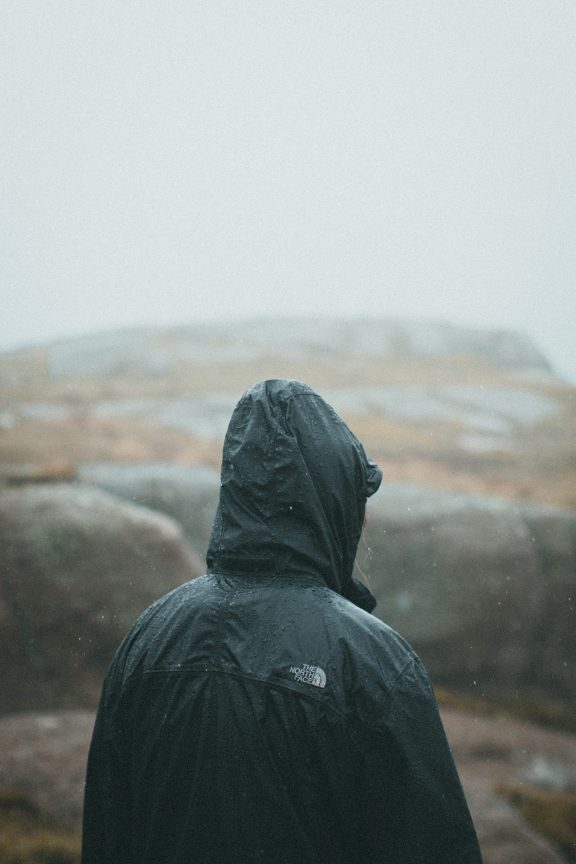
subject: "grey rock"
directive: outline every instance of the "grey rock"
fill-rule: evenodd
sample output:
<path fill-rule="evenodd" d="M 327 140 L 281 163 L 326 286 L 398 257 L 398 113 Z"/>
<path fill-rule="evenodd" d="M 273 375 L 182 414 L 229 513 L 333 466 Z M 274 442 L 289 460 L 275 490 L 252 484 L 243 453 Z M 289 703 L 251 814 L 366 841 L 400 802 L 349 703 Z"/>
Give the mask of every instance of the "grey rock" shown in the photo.
<path fill-rule="evenodd" d="M 336 390 L 326 389 L 323 393 L 324 398 L 334 407 L 336 411 L 347 415 L 380 414 L 403 420 L 422 422 L 433 420 L 438 421 L 450 421 L 460 412 L 453 404 L 442 399 L 440 395 L 416 384 L 405 386 L 389 386 L 369 388 L 359 387 L 346 390 Z"/>
<path fill-rule="evenodd" d="M 220 479 L 217 471 L 205 466 L 182 466 L 169 463 L 157 463 L 133 464 L 107 462 L 80 465 L 77 472 L 80 479 L 139 505 L 145 506 L 169 515 L 181 525 L 187 538 L 200 557 L 204 558 L 219 496 Z"/>
<path fill-rule="evenodd" d="M 576 695 L 576 678 L 574 674 L 576 656 L 576 514 L 559 508 L 526 503 L 519 510 L 526 524 L 536 559 L 540 580 L 540 618 L 538 627 L 533 634 L 531 678 L 546 685 L 548 691 L 569 695 L 574 699 Z"/>
<path fill-rule="evenodd" d="M 219 356 L 224 361 L 260 361 L 271 357 L 286 356 L 292 358 L 295 350 L 303 361 L 320 356 L 332 356 L 337 364 L 341 353 L 339 346 L 346 346 L 347 358 L 399 357 L 423 359 L 445 356 L 469 356 L 493 366 L 505 369 L 537 370 L 550 373 L 550 365 L 528 337 L 511 331 L 473 329 L 438 321 L 382 319 L 307 319 L 293 318 L 214 324 L 181 328 L 171 331 L 179 341 L 181 355 L 192 362 L 212 364 Z"/>
<path fill-rule="evenodd" d="M 520 388 L 474 390 L 474 388 L 427 388 L 417 385 L 373 387 L 327 388 L 322 392 L 324 397 L 338 412 L 347 416 L 381 415 L 412 423 L 424 424 L 432 422 L 459 424 L 463 429 L 490 436 L 498 436 L 498 444 L 506 445 L 505 439 L 515 427 L 530 426 L 560 412 L 560 407 L 555 400 Z M 223 438 L 230 416 L 239 397 L 238 393 L 223 391 L 204 395 L 163 398 L 139 398 L 108 400 L 96 403 L 92 413 L 98 418 L 135 417 L 140 416 L 166 427 L 181 430 L 202 438 Z M 464 434 L 462 438 L 463 446 L 469 447 L 469 441 Z"/>
<path fill-rule="evenodd" d="M 211 394 L 203 397 L 168 400 L 156 411 L 155 418 L 158 423 L 167 427 L 189 432 L 198 437 L 211 438 L 223 438 L 225 434 L 232 412 L 238 399 L 238 394 L 224 392 Z"/>
<path fill-rule="evenodd" d="M 42 816 L 57 824 L 78 830 L 81 825 L 86 763 L 94 721 L 94 713 L 85 711 L 59 711 L 47 713 L 30 713 L 11 715 L 0 718 L 0 787 L 23 793 L 39 810 Z"/>
<path fill-rule="evenodd" d="M 16 423 L 15 413 L 8 411 L 0 411 L 0 429 L 11 429 Z"/>
<path fill-rule="evenodd" d="M 220 438 L 224 436 L 233 409 L 238 399 L 238 394 L 222 393 L 216 393 L 198 397 L 183 396 L 176 398 L 140 398 L 109 400 L 97 403 L 94 410 L 94 416 L 101 418 L 134 417 L 141 416 L 164 427 L 181 430 L 202 438 Z"/>
<path fill-rule="evenodd" d="M 576 704 L 576 681 L 572 673 L 576 659 L 576 620 L 574 554 L 576 546 L 576 514 L 543 505 L 523 505 L 497 498 L 452 494 L 387 483 L 369 503 L 368 523 L 359 558 L 360 569 L 368 574 L 370 587 L 378 600 L 378 614 L 413 643 L 437 681 L 480 695 L 535 696 Z"/>
<path fill-rule="evenodd" d="M 464 406 L 478 409 L 482 412 L 481 416 L 491 416 L 495 415 L 508 421 L 522 425 L 532 425 L 542 421 L 560 409 L 555 400 L 538 393 L 523 388 L 494 388 L 463 386 L 450 386 L 443 389 L 443 394 L 447 397 Z"/>
<path fill-rule="evenodd" d="M 0 647 L 1 713 L 43 708 L 73 707 L 96 704 L 105 670 L 118 644 L 139 614 L 163 593 L 203 572 L 203 565 L 183 537 L 180 527 L 166 516 L 122 501 L 98 489 L 67 484 L 44 484 L 0 492 Z"/>
<path fill-rule="evenodd" d="M 75 377 L 94 377 L 114 375 L 124 375 L 137 378 L 165 375 L 173 368 L 175 358 L 171 354 L 157 339 L 160 331 L 138 330 L 131 330 L 95 334 L 57 343 L 50 348 L 48 356 L 48 371 L 51 378 L 56 379 Z"/>
<path fill-rule="evenodd" d="M 66 405 L 43 402 L 31 402 L 29 403 L 21 403 L 18 409 L 20 414 L 23 418 L 42 421 L 54 422 L 58 422 L 69 418 L 71 414 L 70 408 Z"/>
<path fill-rule="evenodd" d="M 562 410 L 556 400 L 523 388 L 451 387 L 426 388 L 417 385 L 379 387 L 331 390 L 327 388 L 323 395 L 338 412 L 349 414 L 382 414 L 403 420 L 423 423 L 429 421 L 458 422 L 468 429 L 499 434 L 505 434 L 511 431 L 512 425 L 529 426 L 546 419 Z"/>
<path fill-rule="evenodd" d="M 180 362 L 212 367 L 218 363 L 259 363 L 272 358 L 292 360 L 296 353 L 302 361 L 314 360 L 321 356 L 331 358 L 338 368 L 342 365 L 341 346 L 346 346 L 346 369 L 349 362 L 369 357 L 420 359 L 467 356 L 493 367 L 509 370 L 550 373 L 549 364 L 529 338 L 516 332 L 472 329 L 439 321 L 379 319 L 311 319 L 293 318 L 224 323 L 210 323 L 187 327 L 108 332 L 60 342 L 50 347 L 48 359 L 49 374 L 55 379 L 82 376 L 89 377 L 118 374 L 129 377 L 164 376 Z"/>
<path fill-rule="evenodd" d="M 556 730 L 545 729 L 504 715 L 485 716 L 476 714 L 472 716 L 451 710 L 443 710 L 442 714 L 450 745 L 458 766 L 479 838 L 485 864 L 561 864 L 565 859 L 550 841 L 538 834 L 527 822 L 516 808 L 502 798 L 499 793 L 500 787 L 518 788 L 530 793 L 536 793 L 540 790 L 555 791 L 573 791 L 576 771 L 576 737 Z"/>

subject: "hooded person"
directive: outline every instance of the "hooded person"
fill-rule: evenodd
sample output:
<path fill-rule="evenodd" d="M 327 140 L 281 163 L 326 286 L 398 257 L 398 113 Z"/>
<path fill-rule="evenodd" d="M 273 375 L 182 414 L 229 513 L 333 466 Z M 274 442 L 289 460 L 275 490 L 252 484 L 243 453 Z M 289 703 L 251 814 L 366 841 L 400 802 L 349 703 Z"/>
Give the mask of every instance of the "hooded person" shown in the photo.
<path fill-rule="evenodd" d="M 118 649 L 105 681 L 90 750 L 86 783 L 83 842 L 83 864 L 324 864 L 481 864 L 476 836 L 426 672 L 412 648 L 397 634 L 370 613 L 376 603 L 367 588 L 351 576 L 364 520 L 366 499 L 376 491 L 383 476 L 351 431 L 326 402 L 307 386 L 295 381 L 273 380 L 258 383 L 242 397 L 232 416 L 224 443 L 220 498 L 207 555 L 208 572 L 161 598 L 141 616 Z"/>

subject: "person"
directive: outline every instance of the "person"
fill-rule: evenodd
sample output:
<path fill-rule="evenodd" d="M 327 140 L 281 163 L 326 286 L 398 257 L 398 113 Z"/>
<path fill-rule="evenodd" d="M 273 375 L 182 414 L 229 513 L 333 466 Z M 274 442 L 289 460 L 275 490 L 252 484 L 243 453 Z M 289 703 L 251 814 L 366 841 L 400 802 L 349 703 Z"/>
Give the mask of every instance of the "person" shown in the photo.
<path fill-rule="evenodd" d="M 382 475 L 348 427 L 321 397 L 301 382 L 269 379 L 256 385 L 242 397 L 232 415 L 223 449 L 220 497 L 207 555 L 208 573 L 170 592 L 145 611 L 119 647 L 105 680 L 91 745 L 86 778 L 83 843 L 83 864 L 355 864 L 478 864 L 481 860 L 475 832 L 425 669 L 407 641 L 370 613 L 376 603 L 368 589 L 351 575 L 364 520 L 366 499 L 378 489 Z"/>

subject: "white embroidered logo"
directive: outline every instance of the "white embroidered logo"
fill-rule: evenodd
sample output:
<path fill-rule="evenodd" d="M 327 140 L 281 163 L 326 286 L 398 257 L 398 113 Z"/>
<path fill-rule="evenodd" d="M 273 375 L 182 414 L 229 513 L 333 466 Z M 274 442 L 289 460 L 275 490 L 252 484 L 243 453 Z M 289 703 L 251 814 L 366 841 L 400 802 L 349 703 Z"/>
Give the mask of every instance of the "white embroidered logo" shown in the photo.
<path fill-rule="evenodd" d="M 317 687 L 324 688 L 326 685 L 326 674 L 322 668 L 320 667 L 307 664 L 302 664 L 302 666 L 293 666 L 289 669 L 290 674 L 294 676 L 294 680 L 304 683 L 310 684 Z"/>

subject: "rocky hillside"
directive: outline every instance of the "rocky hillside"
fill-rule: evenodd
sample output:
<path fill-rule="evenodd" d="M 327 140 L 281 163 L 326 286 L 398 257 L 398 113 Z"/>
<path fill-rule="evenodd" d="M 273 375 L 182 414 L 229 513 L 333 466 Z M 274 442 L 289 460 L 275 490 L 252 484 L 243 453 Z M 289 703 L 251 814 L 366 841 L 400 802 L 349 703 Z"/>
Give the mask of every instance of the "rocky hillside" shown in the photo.
<path fill-rule="evenodd" d="M 0 450 L 0 475 L 17 479 L 30 470 L 56 474 L 73 473 L 79 464 L 105 460 L 218 465 L 223 433 L 232 408 L 241 393 L 256 380 L 271 377 L 296 377 L 318 389 L 342 414 L 384 466 L 387 477 L 446 489 L 492 493 L 576 507 L 576 389 L 555 377 L 546 359 L 526 337 L 510 332 L 472 330 L 435 322 L 308 320 L 296 319 L 107 333 L 0 355 L 0 388 L 2 395 Z"/>
<path fill-rule="evenodd" d="M 164 592 L 203 571 L 203 559 L 217 499 L 222 438 L 234 404 L 245 389 L 261 378 L 294 377 L 313 385 L 342 414 L 383 467 L 386 481 L 371 502 L 356 569 L 378 598 L 377 614 L 405 635 L 421 653 L 439 690 L 448 735 L 461 771 L 487 864 L 555 864 L 576 859 L 575 641 L 576 609 L 576 389 L 557 377 L 537 348 L 521 334 L 469 330 L 435 322 L 296 320 L 117 332 L 0 354 L 0 770 L 0 860 L 16 841 L 28 844 L 28 861 L 45 862 L 48 846 L 61 862 L 78 862 L 78 827 L 87 744 L 101 681 L 112 652 L 139 611 Z"/>

